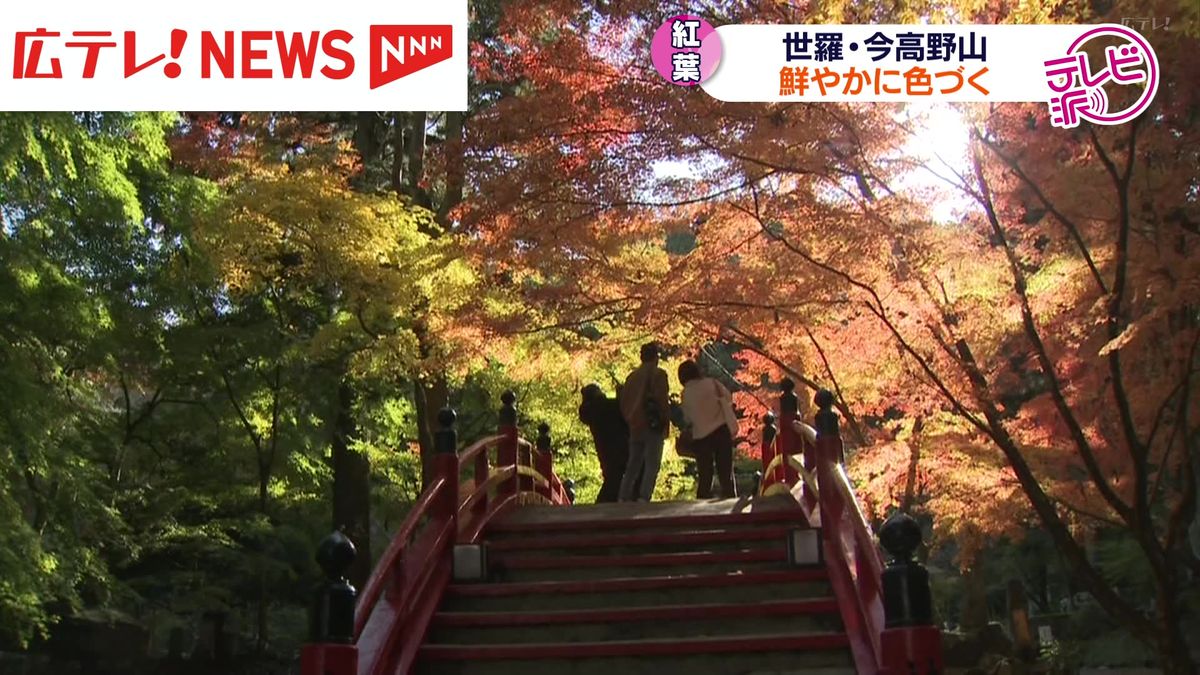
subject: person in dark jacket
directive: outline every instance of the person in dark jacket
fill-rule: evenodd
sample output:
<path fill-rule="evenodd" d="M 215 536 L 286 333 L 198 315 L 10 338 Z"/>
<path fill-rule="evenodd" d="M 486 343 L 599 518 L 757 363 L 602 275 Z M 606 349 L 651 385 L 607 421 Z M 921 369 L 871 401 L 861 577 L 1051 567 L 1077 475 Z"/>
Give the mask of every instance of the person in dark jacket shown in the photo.
<path fill-rule="evenodd" d="M 652 342 L 642 345 L 640 352 L 641 364 L 626 379 L 619 398 L 622 413 L 630 429 L 629 459 L 619 493 L 619 501 L 651 501 L 661 464 L 664 442 L 669 432 L 667 416 L 669 412 L 669 386 L 666 372 L 659 366 L 661 350 L 657 343 Z M 633 484 L 640 477 L 641 483 L 638 490 Z"/>
<path fill-rule="evenodd" d="M 620 485 L 628 459 L 629 445 L 629 428 L 623 417 L 617 400 L 607 397 L 597 384 L 589 384 L 581 390 L 582 402 L 579 409 L 579 419 L 591 429 L 603 476 L 603 483 L 597 498 L 597 503 L 617 501 Z"/>

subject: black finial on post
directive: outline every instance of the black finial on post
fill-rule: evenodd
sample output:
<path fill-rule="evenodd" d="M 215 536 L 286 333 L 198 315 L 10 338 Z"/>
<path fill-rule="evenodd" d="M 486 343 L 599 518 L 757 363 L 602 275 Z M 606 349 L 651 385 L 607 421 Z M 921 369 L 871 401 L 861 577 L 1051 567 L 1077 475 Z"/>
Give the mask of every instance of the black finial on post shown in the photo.
<path fill-rule="evenodd" d="M 834 396 L 830 391 L 823 389 L 816 393 L 814 400 L 819 409 L 815 417 L 815 426 L 818 433 L 827 436 L 840 437 L 839 420 L 837 413 L 833 411 Z"/>
<path fill-rule="evenodd" d="M 549 433 L 550 429 L 549 425 L 544 422 L 538 425 L 538 435 L 536 441 L 536 446 L 539 452 L 544 453 L 549 453 L 551 450 L 551 438 Z"/>
<path fill-rule="evenodd" d="M 457 417 L 456 413 L 451 407 L 447 407 L 438 412 L 437 418 L 440 428 L 435 434 L 435 449 L 436 453 L 457 454 L 457 433 L 454 427 Z"/>
<path fill-rule="evenodd" d="M 907 514 L 899 513 L 888 519 L 881 528 L 879 534 L 880 545 L 893 557 L 882 574 L 882 584 L 886 628 L 933 625 L 932 597 L 928 572 L 921 564 L 913 560 L 913 555 L 922 542 L 923 537 L 919 524 Z"/>
<path fill-rule="evenodd" d="M 334 531 L 319 544 L 315 558 L 327 578 L 319 587 L 310 625 L 310 639 L 315 643 L 352 643 L 354 638 L 354 620 L 356 589 L 346 580 L 346 574 L 356 557 L 357 551 L 352 541 L 340 531 Z"/>
<path fill-rule="evenodd" d="M 919 524 L 910 516 L 900 512 L 888 519 L 880 529 L 879 537 L 881 546 L 892 556 L 893 562 L 900 563 L 908 563 L 912 561 L 914 553 L 920 546 L 923 540 L 923 536 Z"/>
<path fill-rule="evenodd" d="M 499 415 L 499 424 L 502 426 L 517 426 L 517 411 L 515 406 L 516 394 L 511 390 L 506 390 L 501 396 L 502 406 Z"/>
<path fill-rule="evenodd" d="M 777 433 L 776 418 L 773 412 L 768 411 L 764 414 L 762 419 L 763 423 L 762 438 L 764 445 L 769 445 L 775 438 Z"/>
<path fill-rule="evenodd" d="M 780 408 L 781 416 L 789 412 L 794 416 L 798 413 L 799 401 L 798 397 L 795 393 L 795 384 L 793 380 L 789 378 L 784 378 L 781 382 L 781 387 L 783 391 L 780 397 Z"/>
<path fill-rule="evenodd" d="M 576 496 L 574 488 L 574 481 L 570 479 L 563 480 L 563 488 L 569 502 L 573 504 L 575 502 Z"/>

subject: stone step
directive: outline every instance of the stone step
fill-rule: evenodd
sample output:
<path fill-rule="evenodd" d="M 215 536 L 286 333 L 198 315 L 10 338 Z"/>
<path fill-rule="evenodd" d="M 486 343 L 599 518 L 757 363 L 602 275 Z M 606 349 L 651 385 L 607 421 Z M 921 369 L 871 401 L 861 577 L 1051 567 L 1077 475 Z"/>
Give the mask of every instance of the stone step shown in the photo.
<path fill-rule="evenodd" d="M 648 518 L 638 520 L 636 524 L 625 523 L 623 527 L 609 521 L 571 521 L 560 523 L 548 523 L 544 526 L 524 526 L 514 529 L 493 531 L 489 529 L 485 536 L 489 542 L 502 542 L 515 539 L 545 541 L 547 547 L 554 547 L 551 542 L 561 539 L 569 541 L 574 538 L 609 536 L 680 535 L 705 532 L 734 531 L 751 533 L 759 530 L 768 529 L 772 530 L 810 527 L 798 513 L 770 515 L 759 521 L 741 522 L 710 516 L 675 518 Z"/>
<path fill-rule="evenodd" d="M 824 664 L 810 656 L 787 652 L 766 652 L 749 657 L 741 654 L 676 656 L 644 658 L 620 657 L 582 661 L 562 659 L 520 660 L 487 663 L 434 661 L 430 662 L 418 662 L 412 671 L 413 675 L 527 675 L 535 669 L 544 669 L 545 675 L 683 675 L 857 675 L 854 665 Z"/>
<path fill-rule="evenodd" d="M 519 532 L 497 539 L 489 538 L 486 542 L 490 555 L 534 552 L 544 555 L 586 555 L 590 554 L 623 555 L 654 552 L 721 551 L 781 547 L 786 545 L 788 532 L 796 527 L 788 524 L 765 523 L 749 527 L 698 527 L 680 531 L 661 532 L 637 530 L 632 532 L 602 531 L 592 533 L 556 532 L 538 534 Z"/>
<path fill-rule="evenodd" d="M 659 675 L 679 673 L 694 675 L 842 674 L 854 673 L 846 636 L 840 633 L 812 633 L 808 634 L 777 634 L 590 643 L 498 645 L 426 645 L 421 648 L 415 673 L 447 675 L 514 675 L 538 672 L 560 675 Z"/>
<path fill-rule="evenodd" d="M 644 607 L 522 612 L 445 612 L 435 615 L 426 641 L 436 644 L 495 644 L 600 642 L 651 639 L 713 637 L 778 633 L 792 634 L 842 631 L 836 601 L 831 597 L 803 600 L 774 600 L 717 604 L 708 603 Z"/>
<path fill-rule="evenodd" d="M 500 582 L 553 581 L 688 575 L 762 571 L 786 569 L 786 550 L 781 546 L 773 549 L 683 552 L 613 556 L 600 555 L 578 556 L 512 555 L 490 560 L 493 578 Z"/>
<path fill-rule="evenodd" d="M 555 507 L 522 506 L 490 524 L 485 535 L 492 578 L 486 583 L 450 585 L 425 637 L 414 672 L 444 675 L 524 675 L 539 671 L 556 675 L 845 675 L 855 672 L 838 608 L 824 567 L 790 568 L 786 561 L 787 532 L 809 526 L 795 502 L 787 495 L 778 498 Z"/>
<path fill-rule="evenodd" d="M 794 569 L 790 568 L 747 573 L 681 574 L 677 570 L 656 576 L 585 580 L 508 583 L 452 584 L 443 598 L 440 610 L 449 612 L 540 611 L 599 608 L 621 608 L 713 603 L 755 602 L 776 599 L 802 599 L 828 596 L 832 592 L 824 569 Z"/>

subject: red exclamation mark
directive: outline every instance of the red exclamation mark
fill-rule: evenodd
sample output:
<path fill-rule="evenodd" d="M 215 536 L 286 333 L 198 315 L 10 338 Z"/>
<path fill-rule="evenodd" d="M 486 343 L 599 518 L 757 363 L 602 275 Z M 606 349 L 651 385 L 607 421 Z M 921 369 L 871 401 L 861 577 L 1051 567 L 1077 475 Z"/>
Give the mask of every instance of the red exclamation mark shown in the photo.
<path fill-rule="evenodd" d="M 182 29 L 173 29 L 171 35 L 171 58 L 177 60 L 180 56 L 187 38 L 187 31 Z M 169 78 L 174 79 L 179 77 L 183 71 L 181 67 L 178 63 L 172 62 L 164 65 L 164 74 Z"/>

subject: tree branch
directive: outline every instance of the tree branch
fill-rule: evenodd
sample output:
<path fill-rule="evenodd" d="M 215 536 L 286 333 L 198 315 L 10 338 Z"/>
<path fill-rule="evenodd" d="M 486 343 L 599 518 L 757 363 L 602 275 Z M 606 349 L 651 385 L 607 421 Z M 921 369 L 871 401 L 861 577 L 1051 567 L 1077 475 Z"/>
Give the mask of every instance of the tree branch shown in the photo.
<path fill-rule="evenodd" d="M 1111 178 L 1118 197 L 1118 235 L 1115 260 L 1115 278 L 1107 309 L 1108 340 L 1116 340 L 1125 328 L 1123 307 L 1127 286 L 1131 216 L 1129 202 L 1129 189 L 1139 125 L 1136 119 L 1130 126 L 1128 154 L 1124 173 L 1120 172 L 1103 147 L 1093 125 L 1088 127 L 1092 143 Z M 1114 400 L 1133 465 L 1135 482 L 1135 499 L 1134 512 L 1140 528 L 1151 528 L 1148 500 L 1148 450 L 1138 437 L 1123 376 L 1120 349 L 1113 349 L 1107 354 Z"/>
<path fill-rule="evenodd" d="M 829 361 L 823 348 L 806 323 L 801 325 L 817 352 L 833 387 L 837 400 L 842 402 L 840 407 L 855 436 L 859 440 L 861 445 L 865 445 L 865 435 L 859 426 L 857 418 L 850 413 L 850 406 L 843 396 L 840 386 Z"/>
<path fill-rule="evenodd" d="M 981 421 L 959 401 L 925 359 L 903 336 L 887 314 L 882 301 L 874 289 L 843 271 L 816 259 L 786 239 L 783 235 L 772 232 L 763 220 L 760 212 L 757 191 L 753 191 L 755 207 L 753 211 L 735 203 L 733 206 L 755 219 L 763 233 L 770 239 L 779 242 L 788 250 L 815 267 L 845 281 L 849 285 L 867 294 L 873 302 L 866 303 L 867 309 L 880 320 L 897 341 L 903 351 L 915 360 L 933 384 L 959 414 L 979 430 L 987 433 L 987 425 Z"/>
<path fill-rule="evenodd" d="M 1117 494 L 1104 475 L 1093 450 L 1066 399 L 1053 362 L 1048 354 L 1033 316 L 1026 290 L 1027 282 L 1019 260 L 1000 221 L 992 201 L 990 187 L 985 177 L 980 157 L 976 152 L 973 159 L 976 177 L 980 189 L 981 203 L 994 237 L 999 241 L 1006 255 L 1013 280 L 1013 289 L 1019 301 L 1024 332 L 1032 347 L 1040 368 L 1047 379 L 1055 406 L 1077 448 L 1093 482 L 1104 498 L 1126 523 L 1132 525 L 1134 521 L 1133 511 Z"/>
<path fill-rule="evenodd" d="M 1109 290 L 1091 255 L 1089 248 L 1083 238 L 1079 227 L 1056 206 L 1043 191 L 1040 186 L 1023 170 L 1016 159 L 1004 154 L 994 142 L 986 138 L 982 134 L 976 133 L 976 137 L 994 154 L 1001 159 L 1018 178 L 1033 191 L 1038 199 L 1062 225 L 1076 245 L 1084 259 L 1092 275 L 1093 279 L 1102 293 L 1107 295 Z"/>
<path fill-rule="evenodd" d="M 261 438 L 255 430 L 245 414 L 235 395 L 227 373 L 223 368 L 220 373 L 225 392 L 237 415 L 243 427 L 252 440 L 257 452 L 261 452 Z"/>
<path fill-rule="evenodd" d="M 1119 529 L 1125 529 L 1125 525 L 1113 519 L 1072 504 L 1065 500 L 1048 493 L 1047 494 L 1048 499 L 1055 504 L 1069 511 L 1104 524 L 1111 527 Z"/>

